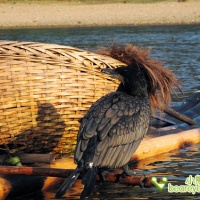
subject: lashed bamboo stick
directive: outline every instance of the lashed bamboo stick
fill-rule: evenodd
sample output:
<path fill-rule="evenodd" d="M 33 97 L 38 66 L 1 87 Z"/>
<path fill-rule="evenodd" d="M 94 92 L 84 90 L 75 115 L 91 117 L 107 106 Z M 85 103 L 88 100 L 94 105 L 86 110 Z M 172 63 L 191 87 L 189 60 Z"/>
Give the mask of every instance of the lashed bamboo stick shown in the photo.
<path fill-rule="evenodd" d="M 26 167 L 8 166 L 0 166 L 0 174 L 7 175 L 18 175 L 37 176 L 41 176 L 60 177 L 67 178 L 69 175 L 73 170 L 69 169 L 68 170 L 53 168 L 30 167 Z M 132 177 L 125 176 L 111 172 L 105 176 L 105 182 L 117 182 L 119 183 L 133 185 L 133 186 L 137 185 L 141 185 L 145 187 L 149 187 L 153 184 L 151 184 L 150 179 L 152 177 L 146 177 L 143 175 L 137 175 L 131 178 Z M 100 180 L 97 176 L 97 180 L 100 181 Z"/>

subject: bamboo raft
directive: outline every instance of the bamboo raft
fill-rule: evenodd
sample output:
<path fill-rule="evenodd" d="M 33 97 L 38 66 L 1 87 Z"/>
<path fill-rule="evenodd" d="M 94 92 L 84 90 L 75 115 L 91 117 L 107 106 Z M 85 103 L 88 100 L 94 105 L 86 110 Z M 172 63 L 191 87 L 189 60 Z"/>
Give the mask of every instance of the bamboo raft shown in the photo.
<path fill-rule="evenodd" d="M 118 82 L 115 80 L 106 76 L 100 72 L 104 67 L 114 68 L 118 66 L 126 65 L 115 59 L 72 47 L 59 45 L 30 42 L 0 41 L 0 94 L 0 160 L 4 162 L 7 158 L 6 152 L 19 157 L 22 164 L 26 166 L 32 164 L 44 163 L 48 167 L 37 173 L 34 173 L 27 169 L 20 171 L 17 167 L 5 168 L 5 166 L 0 166 L 0 178 L 0 199 L 4 199 L 9 198 L 23 190 L 27 190 L 31 181 L 34 184 L 48 176 L 43 183 L 32 188 L 31 192 L 38 190 L 45 189 L 63 180 L 58 177 L 59 172 L 63 178 L 68 176 L 65 172 L 62 176 L 61 171 L 48 173 L 50 168 L 67 169 L 73 169 L 74 167 L 72 156 L 76 141 L 76 136 L 79 126 L 78 120 L 82 118 L 92 103 L 102 96 L 116 89 Z M 190 125 L 179 119 L 173 117 L 168 114 L 156 115 L 151 119 L 151 125 L 157 128 L 153 130 L 149 130 L 147 135 L 135 153 L 132 158 L 132 162 L 138 162 L 143 159 L 176 149 L 188 144 L 192 145 L 200 142 L 200 91 L 197 91 L 182 104 L 176 111 L 194 121 L 196 125 Z M 21 178 L 16 180 L 13 174 L 20 174 Z M 136 182 L 140 182 L 141 177 L 139 177 Z M 145 184 L 150 184 L 147 179 Z M 122 180 L 127 183 L 129 180 Z M 137 183 L 132 182 L 133 185 Z"/>

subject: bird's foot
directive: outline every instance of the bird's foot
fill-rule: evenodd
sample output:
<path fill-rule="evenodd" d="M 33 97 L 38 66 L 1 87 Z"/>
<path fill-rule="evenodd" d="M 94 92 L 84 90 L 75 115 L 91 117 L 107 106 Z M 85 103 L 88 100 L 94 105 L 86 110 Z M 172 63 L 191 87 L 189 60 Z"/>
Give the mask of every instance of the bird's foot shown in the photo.
<path fill-rule="evenodd" d="M 135 176 L 136 174 L 136 172 L 135 171 L 131 171 L 127 163 L 124 167 L 123 165 L 124 172 L 122 173 L 126 176 Z"/>
<path fill-rule="evenodd" d="M 108 174 L 110 174 L 110 171 L 108 170 L 101 169 L 101 171 L 100 169 L 98 173 L 99 179 L 100 183 L 101 182 L 105 181 Z"/>
<path fill-rule="evenodd" d="M 138 174 L 134 171 L 128 170 L 129 171 L 125 171 L 123 172 L 124 176 L 136 176 Z"/>
<path fill-rule="evenodd" d="M 124 177 L 129 176 L 140 176 L 142 175 L 135 172 L 136 171 L 131 171 L 128 165 L 128 164 L 123 167 L 124 171 L 121 175 Z M 144 182 L 143 181 L 145 178 L 145 174 L 141 174 L 143 175 L 143 178 L 141 178 L 140 185 L 141 188 L 145 187 L 144 186 Z"/>

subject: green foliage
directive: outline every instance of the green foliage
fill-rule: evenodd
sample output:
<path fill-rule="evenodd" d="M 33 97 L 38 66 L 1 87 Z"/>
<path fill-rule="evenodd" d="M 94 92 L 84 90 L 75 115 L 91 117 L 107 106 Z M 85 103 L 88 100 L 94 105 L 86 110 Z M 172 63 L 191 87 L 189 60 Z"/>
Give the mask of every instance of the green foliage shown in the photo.
<path fill-rule="evenodd" d="M 18 166 L 22 166 L 21 162 L 19 158 L 20 157 L 14 156 L 16 157 L 11 157 L 7 160 L 6 161 L 7 164 Z"/>

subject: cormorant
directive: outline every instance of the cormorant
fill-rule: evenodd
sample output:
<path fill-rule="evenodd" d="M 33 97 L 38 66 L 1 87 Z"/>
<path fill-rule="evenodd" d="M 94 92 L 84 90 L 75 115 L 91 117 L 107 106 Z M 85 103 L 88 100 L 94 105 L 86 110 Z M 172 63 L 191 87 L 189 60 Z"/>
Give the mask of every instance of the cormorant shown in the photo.
<path fill-rule="evenodd" d="M 103 69 L 102 72 L 106 73 L 119 80 L 120 84 L 117 90 L 102 97 L 93 104 L 85 115 L 81 120 L 80 128 L 77 137 L 77 142 L 74 157 L 77 168 L 70 175 L 57 192 L 56 197 L 59 198 L 69 190 L 81 173 L 82 175 L 82 183 L 84 184 L 84 188 L 80 198 L 83 199 L 90 194 L 95 184 L 96 175 L 101 168 L 115 168 L 124 167 L 125 172 L 129 175 L 128 167 L 128 163 L 134 152 L 135 152 L 148 129 L 150 118 L 150 114 L 156 107 L 161 108 L 164 104 L 170 100 L 170 94 L 173 84 L 179 88 L 179 83 L 171 72 L 162 66 L 160 62 L 148 58 L 149 51 L 139 49 L 132 45 L 127 46 L 123 45 L 119 47 L 113 44 L 112 48 L 108 49 L 99 50 L 98 53 L 110 56 L 126 63 L 126 66 L 113 69 L 107 68 Z"/>

